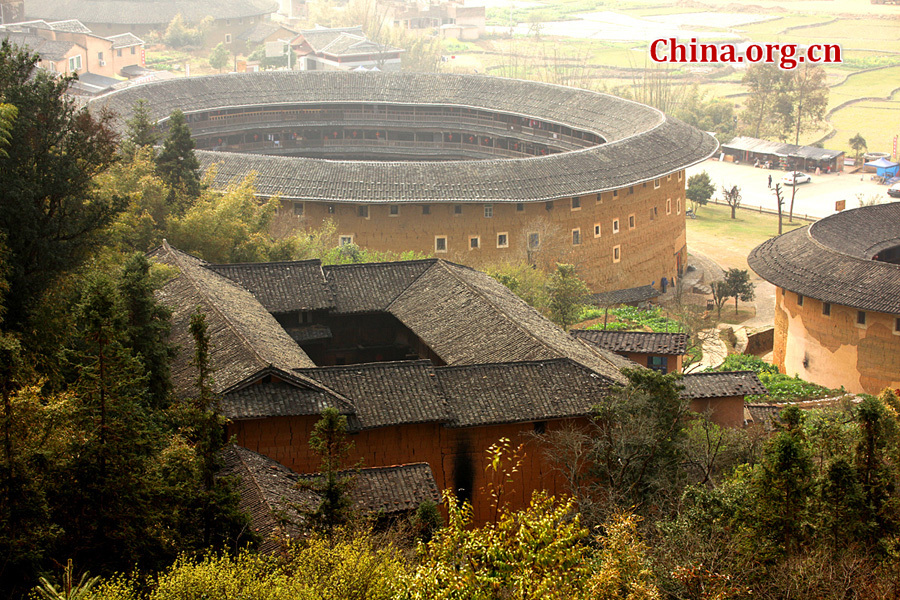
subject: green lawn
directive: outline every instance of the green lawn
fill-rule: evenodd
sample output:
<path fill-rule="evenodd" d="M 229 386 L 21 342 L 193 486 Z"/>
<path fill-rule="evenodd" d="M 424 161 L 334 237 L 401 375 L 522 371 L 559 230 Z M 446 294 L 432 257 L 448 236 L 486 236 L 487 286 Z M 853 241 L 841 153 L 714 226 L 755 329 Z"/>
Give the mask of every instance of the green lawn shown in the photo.
<path fill-rule="evenodd" d="M 696 219 L 687 219 L 687 243 L 689 251 L 693 249 L 713 258 L 724 267 L 748 268 L 746 258 L 750 251 L 764 241 L 776 235 L 778 231 L 778 216 L 738 209 L 735 221 L 730 218 L 731 212 L 729 206 L 709 204 L 700 208 Z M 789 224 L 784 216 L 784 232 L 808 223 L 799 221 Z"/>
<path fill-rule="evenodd" d="M 859 132 L 867 142 L 870 151 L 890 152 L 893 136 L 900 134 L 900 98 L 890 101 L 870 101 L 858 103 L 834 113 L 831 120 L 836 132 L 835 136 L 825 144 L 830 148 L 841 149 L 850 152 L 848 140 Z"/>

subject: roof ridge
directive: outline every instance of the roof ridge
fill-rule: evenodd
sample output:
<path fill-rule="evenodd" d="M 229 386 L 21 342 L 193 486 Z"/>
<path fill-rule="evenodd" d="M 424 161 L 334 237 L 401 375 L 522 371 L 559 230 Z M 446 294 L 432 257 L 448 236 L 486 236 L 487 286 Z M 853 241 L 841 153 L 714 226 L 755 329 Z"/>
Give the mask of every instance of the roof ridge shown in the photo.
<path fill-rule="evenodd" d="M 285 261 L 264 261 L 250 262 L 228 263 L 207 263 L 204 265 L 208 268 L 237 266 L 242 267 L 281 265 L 292 265 L 317 263 L 321 265 L 322 263 L 321 259 L 317 258 L 310 259 Z"/>
<path fill-rule="evenodd" d="M 399 265 L 413 264 L 442 261 L 443 260 L 435 257 L 426 258 L 409 260 L 384 261 L 356 263 L 350 263 L 326 265 L 323 264 L 323 270 L 327 269 L 331 270 L 349 268 L 356 268 L 372 266 Z"/>
<path fill-rule="evenodd" d="M 517 361 L 508 361 L 489 363 L 482 363 L 455 365 L 443 365 L 434 367 L 435 371 L 458 370 L 479 368 L 516 366 L 529 365 L 535 365 L 557 363 L 570 362 L 575 365 L 593 372 L 590 368 L 566 356 L 544 359 L 537 359 Z"/>
<path fill-rule="evenodd" d="M 726 375 L 751 374 L 758 375 L 755 371 L 747 369 L 746 370 L 728 371 L 706 371 L 686 373 L 682 373 L 682 378 L 702 376 L 706 376 L 717 375 L 721 376 Z"/>
<path fill-rule="evenodd" d="M 245 462 L 244 457 L 241 451 L 253 452 L 254 451 L 234 443 L 230 445 L 237 458 L 244 470 L 246 475 L 249 476 L 261 499 L 261 500 L 268 510 L 268 514 L 274 514 L 274 509 L 269 502 L 267 497 L 249 465 Z M 270 458 L 258 453 L 254 453 L 265 458 Z M 277 523 L 276 521 L 276 527 L 279 527 Z"/>
<path fill-rule="evenodd" d="M 340 402 L 346 403 L 346 408 L 350 409 L 351 414 L 357 414 L 357 406 L 352 400 L 343 394 L 332 389 L 330 387 L 311 377 L 308 377 L 300 373 L 287 371 L 269 364 L 269 366 L 258 371 L 253 375 L 247 377 L 222 391 L 219 395 L 236 392 L 250 387 L 257 384 L 251 380 L 256 378 L 268 370 L 271 370 L 286 376 L 287 383 L 294 384 L 298 382 L 309 385 L 312 389 L 326 393 L 331 395 Z M 307 368 L 314 371 L 320 367 Z M 294 382 L 289 380 L 294 378 Z"/>
<path fill-rule="evenodd" d="M 274 366 L 264 359 L 257 349 L 224 311 L 220 310 L 204 286 L 200 285 L 195 277 L 182 268 L 181 271 L 193 285 L 195 289 L 202 293 L 212 308 L 229 326 L 232 331 L 251 352 L 257 359 L 263 368 Z M 250 295 L 254 301 L 258 302 L 255 296 L 245 288 L 236 282 L 213 271 L 209 270 L 215 277 L 221 277 L 231 285 L 238 287 Z M 179 251 L 171 247 L 164 238 L 162 245 L 170 251 L 179 263 L 181 265 L 180 257 L 178 257 Z"/>
<path fill-rule="evenodd" d="M 298 368 L 297 371 L 316 371 L 337 370 L 370 369 L 383 368 L 389 366 L 410 366 L 423 365 L 437 368 L 429 359 L 417 359 L 415 360 L 385 361 L 366 363 L 360 363 L 344 365 L 334 365 Z"/>

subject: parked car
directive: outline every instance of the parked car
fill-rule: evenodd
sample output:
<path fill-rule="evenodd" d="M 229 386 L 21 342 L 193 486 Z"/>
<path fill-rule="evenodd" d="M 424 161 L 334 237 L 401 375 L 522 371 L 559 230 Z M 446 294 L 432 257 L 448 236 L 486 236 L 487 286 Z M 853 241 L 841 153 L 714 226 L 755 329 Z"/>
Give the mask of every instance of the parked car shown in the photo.
<path fill-rule="evenodd" d="M 792 185 L 806 183 L 812 182 L 810 176 L 804 173 L 797 171 L 791 172 L 785 175 L 782 182 L 786 185 Z"/>
<path fill-rule="evenodd" d="M 887 189 L 887 194 L 892 197 L 900 197 L 900 182 L 894 184 Z"/>

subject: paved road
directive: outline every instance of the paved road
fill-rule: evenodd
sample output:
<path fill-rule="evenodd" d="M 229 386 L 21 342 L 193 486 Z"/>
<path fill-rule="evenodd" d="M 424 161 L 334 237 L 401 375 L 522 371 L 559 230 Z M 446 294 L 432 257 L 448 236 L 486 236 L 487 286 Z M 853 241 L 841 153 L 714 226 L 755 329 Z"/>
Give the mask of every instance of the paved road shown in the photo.
<path fill-rule="evenodd" d="M 860 207 L 859 198 L 867 199 L 876 198 L 881 202 L 895 201 L 886 194 L 887 187 L 876 183 L 870 179 L 870 174 L 863 175 L 846 173 L 840 174 L 823 174 L 818 176 L 812 173 L 812 183 L 798 185 L 794 202 L 794 214 L 824 217 L 834 213 L 836 200 L 846 200 L 846 209 Z M 708 160 L 687 170 L 688 176 L 704 171 L 708 172 L 712 181 L 718 188 L 715 198 L 721 199 L 721 190 L 723 186 L 739 185 L 745 206 L 757 206 L 777 210 L 774 192 L 767 187 L 768 176 L 772 175 L 773 185 L 780 182 L 786 172 L 757 168 L 747 165 Z M 782 185 L 785 211 L 789 208 L 792 187 Z"/>

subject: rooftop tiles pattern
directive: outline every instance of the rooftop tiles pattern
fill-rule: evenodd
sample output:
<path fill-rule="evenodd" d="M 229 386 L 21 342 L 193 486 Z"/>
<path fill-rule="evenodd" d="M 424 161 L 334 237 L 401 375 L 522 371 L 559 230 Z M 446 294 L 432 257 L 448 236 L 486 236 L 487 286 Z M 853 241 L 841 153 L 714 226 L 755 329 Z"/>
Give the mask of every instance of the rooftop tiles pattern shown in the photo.
<path fill-rule="evenodd" d="M 328 283 L 334 294 L 336 313 L 346 314 L 387 311 L 389 305 L 421 275 L 436 263 L 436 259 L 383 263 L 373 263 L 350 265 L 335 265 L 322 267 Z"/>
<path fill-rule="evenodd" d="M 681 355 L 685 353 L 688 338 L 687 334 L 678 333 L 638 332 L 587 330 L 572 330 L 570 333 L 577 338 L 613 352 L 626 352 L 671 355 Z"/>
<path fill-rule="evenodd" d="M 176 108 L 187 113 L 229 107 L 314 103 L 372 103 L 449 106 L 480 108 L 561 124 L 597 133 L 609 142 L 592 148 L 538 157 L 499 160 L 410 162 L 341 161 L 201 151 L 197 153 L 204 168 L 217 164 L 214 186 L 223 187 L 256 171 L 259 196 L 281 194 L 282 198 L 342 202 L 507 202 L 534 201 L 588 194 L 629 186 L 678 171 L 707 158 L 717 149 L 717 142 L 710 136 L 649 107 L 612 96 L 566 87 L 485 76 L 411 73 L 357 73 L 338 71 L 334 72 L 273 72 L 178 79 L 130 87 L 95 102 L 93 106 L 107 106 L 120 115 L 123 126 L 138 98 L 149 100 L 153 119 L 164 119 Z"/>
<path fill-rule="evenodd" d="M 707 372 L 686 374 L 680 381 L 684 388 L 681 393 L 682 397 L 688 399 L 698 399 L 728 397 L 766 394 L 767 390 L 758 378 L 757 373 L 750 371 L 737 371 L 733 372 Z"/>
<path fill-rule="evenodd" d="M 334 296 L 326 281 L 320 260 L 308 260 L 288 262 L 206 265 L 207 268 L 240 284 L 254 295 L 270 313 L 274 314 L 303 311 L 327 310 L 335 307 Z"/>
<path fill-rule="evenodd" d="M 858 309 L 900 315 L 900 265 L 870 260 L 870 256 L 885 248 L 898 244 L 900 225 L 900 203 L 891 203 L 846 211 L 828 217 L 810 226 L 792 231 L 767 241 L 754 249 L 748 257 L 748 265 L 764 279 L 787 290 L 821 301 L 847 306 Z"/>
<path fill-rule="evenodd" d="M 451 420 L 451 414 L 435 376 L 435 368 L 428 360 L 419 360 L 304 369 L 299 372 L 320 382 L 351 400 L 355 407 L 355 417 L 359 427 L 363 429 L 392 425 L 431 422 L 446 422 Z"/>
<path fill-rule="evenodd" d="M 529 421 L 538 421 L 587 415 L 608 389 L 610 382 L 596 373 L 568 359 L 558 359 L 547 361 L 532 361 L 498 364 L 487 364 L 437 368 L 436 373 L 455 417 L 450 426 L 459 427 Z"/>

